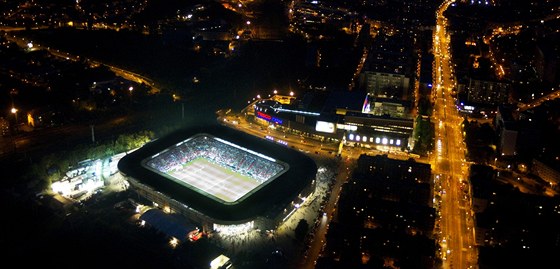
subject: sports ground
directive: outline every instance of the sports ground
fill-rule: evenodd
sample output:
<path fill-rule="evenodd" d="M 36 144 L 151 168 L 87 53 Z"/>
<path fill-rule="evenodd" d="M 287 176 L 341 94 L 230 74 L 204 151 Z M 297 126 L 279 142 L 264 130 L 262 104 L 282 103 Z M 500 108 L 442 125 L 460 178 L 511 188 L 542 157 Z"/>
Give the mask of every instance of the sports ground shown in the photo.
<path fill-rule="evenodd" d="M 300 152 L 262 138 L 256 137 L 228 127 L 219 125 L 200 125 L 178 130 L 151 142 L 123 157 L 118 163 L 119 172 L 128 179 L 132 187 L 140 195 L 160 205 L 171 205 L 178 211 L 188 210 L 193 216 L 206 218 L 213 223 L 224 224 L 242 224 L 260 217 L 271 219 L 282 214 L 287 205 L 300 194 L 304 196 L 313 190 L 313 182 L 318 168 L 313 160 Z"/>
<path fill-rule="evenodd" d="M 185 164 L 180 168 L 168 171 L 167 174 L 179 183 L 190 188 L 194 188 L 203 194 L 212 196 L 222 201 L 229 202 L 234 202 L 256 188 L 261 184 L 254 179 L 250 177 L 221 166 L 203 157 L 199 157 Z"/>

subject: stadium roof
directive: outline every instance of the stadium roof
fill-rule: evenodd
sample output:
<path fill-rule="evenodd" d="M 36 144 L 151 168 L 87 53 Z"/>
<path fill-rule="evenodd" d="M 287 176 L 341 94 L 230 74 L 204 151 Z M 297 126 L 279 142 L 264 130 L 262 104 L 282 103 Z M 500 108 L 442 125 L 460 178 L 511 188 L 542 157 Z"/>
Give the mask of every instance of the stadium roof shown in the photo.
<path fill-rule="evenodd" d="M 289 203 L 315 178 L 317 167 L 314 161 L 303 153 L 265 139 L 256 137 L 231 128 L 216 124 L 216 125 L 195 126 L 179 130 L 145 145 L 141 148 L 123 157 L 118 164 L 119 170 L 125 175 L 133 178 L 139 182 L 148 186 L 212 218 L 218 222 L 227 223 L 238 223 L 251 220 L 259 216 L 266 216 L 272 208 L 276 208 L 278 204 Z M 289 164 L 289 169 L 278 177 L 238 203 L 232 204 L 225 204 L 210 198 L 190 188 L 185 187 L 161 175 L 142 166 L 141 161 L 188 138 L 201 133 L 206 133 Z"/>

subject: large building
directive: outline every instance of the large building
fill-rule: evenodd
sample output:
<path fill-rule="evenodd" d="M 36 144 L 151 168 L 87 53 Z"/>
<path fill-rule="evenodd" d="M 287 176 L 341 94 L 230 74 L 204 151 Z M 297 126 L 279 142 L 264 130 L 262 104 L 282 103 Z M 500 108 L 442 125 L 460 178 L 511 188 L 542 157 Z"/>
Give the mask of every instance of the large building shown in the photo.
<path fill-rule="evenodd" d="M 406 101 L 373 97 L 362 91 L 349 92 L 341 91 L 334 91 L 330 92 L 309 92 L 299 100 L 293 100 L 288 104 L 276 101 L 276 96 L 270 99 L 257 102 L 254 106 L 254 115 L 258 122 L 275 125 L 309 134 L 321 139 L 327 138 L 336 139 L 350 146 L 377 146 L 399 150 L 408 150 L 412 148 L 412 136 L 414 124 L 409 112 L 410 103 Z"/>
<path fill-rule="evenodd" d="M 466 101 L 478 103 L 483 104 L 490 104 L 495 105 L 504 104 L 508 103 L 510 84 L 508 83 L 497 81 L 475 79 L 469 78 L 468 81 L 461 81 L 458 86 L 458 90 L 463 96 L 466 95 Z"/>
<path fill-rule="evenodd" d="M 538 158 L 533 158 L 532 163 L 532 169 L 533 173 L 541 178 L 545 181 L 550 184 L 551 187 L 556 188 L 560 185 L 560 161 L 556 158 L 544 158 L 540 157 Z"/>
<path fill-rule="evenodd" d="M 129 181 L 132 188 L 141 196 L 153 202 L 157 207 L 168 208 L 172 211 L 183 215 L 193 222 L 199 224 L 206 231 L 214 230 L 259 228 L 260 229 L 274 229 L 296 210 L 302 202 L 314 192 L 317 167 L 313 160 L 298 151 L 222 126 L 199 126 L 181 130 L 147 144 L 141 148 L 122 158 L 118 165 L 120 171 Z"/>
<path fill-rule="evenodd" d="M 395 97 L 399 99 L 403 96 L 403 92 L 407 93 L 410 87 L 410 78 L 403 74 L 397 73 L 378 72 L 370 71 L 365 71 L 360 74 L 361 83 L 371 95 L 378 97 L 389 98 L 395 98 Z"/>

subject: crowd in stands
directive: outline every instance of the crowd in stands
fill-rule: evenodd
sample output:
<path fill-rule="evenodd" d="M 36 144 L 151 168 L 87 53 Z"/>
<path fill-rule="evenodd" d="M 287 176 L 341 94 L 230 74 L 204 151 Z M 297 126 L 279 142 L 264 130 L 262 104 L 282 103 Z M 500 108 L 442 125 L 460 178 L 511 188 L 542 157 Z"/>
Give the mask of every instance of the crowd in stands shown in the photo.
<path fill-rule="evenodd" d="M 250 176 L 260 182 L 264 182 L 284 169 L 281 164 L 262 158 L 244 150 L 228 145 L 207 136 L 198 136 L 183 142 L 183 143 L 164 152 L 147 162 L 147 165 L 164 173 L 175 170 L 182 169 L 183 165 L 197 158 L 205 158 L 221 166 L 232 170 L 236 172 Z"/>

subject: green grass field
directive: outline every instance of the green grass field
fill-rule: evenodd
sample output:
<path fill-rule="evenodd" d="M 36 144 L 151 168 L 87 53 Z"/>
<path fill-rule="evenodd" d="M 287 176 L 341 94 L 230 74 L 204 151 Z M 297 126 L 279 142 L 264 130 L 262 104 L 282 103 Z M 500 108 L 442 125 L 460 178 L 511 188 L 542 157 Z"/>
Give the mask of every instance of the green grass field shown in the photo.
<path fill-rule="evenodd" d="M 169 171 L 167 174 L 183 185 L 199 192 L 203 194 L 225 202 L 234 202 L 253 190 L 258 187 L 261 183 L 251 177 L 234 171 L 228 168 L 219 165 L 203 157 L 199 157 L 185 164 L 179 169 Z"/>

